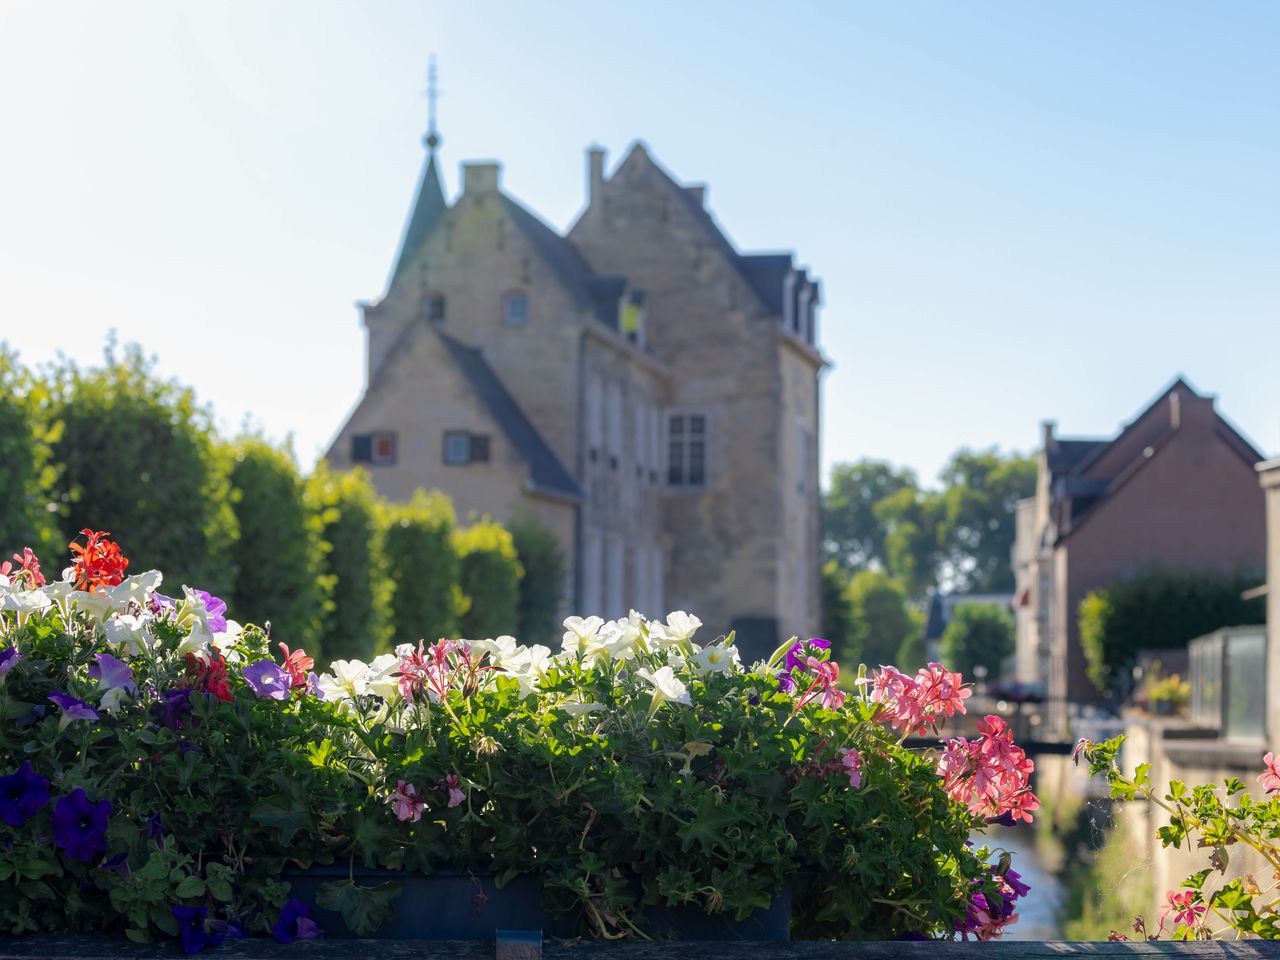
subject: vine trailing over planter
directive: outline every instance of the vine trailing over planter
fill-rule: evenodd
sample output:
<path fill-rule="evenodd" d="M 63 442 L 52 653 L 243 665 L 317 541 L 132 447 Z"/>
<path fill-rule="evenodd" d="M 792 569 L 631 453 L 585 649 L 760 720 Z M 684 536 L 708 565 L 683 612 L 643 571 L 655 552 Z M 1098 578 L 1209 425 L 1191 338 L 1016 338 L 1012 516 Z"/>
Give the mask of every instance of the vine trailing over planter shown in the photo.
<path fill-rule="evenodd" d="M 430 875 L 450 871 L 538 882 L 546 911 L 598 937 L 645 936 L 649 905 L 682 906 L 741 919 L 766 906 L 793 880 L 792 934 L 802 938 L 992 938 L 1016 919 L 1016 903 L 1027 891 L 1006 855 L 969 842 L 988 822 L 1030 821 L 1038 804 L 1027 783 L 1033 766 L 997 716 L 983 719 L 977 739 L 949 738 L 927 752 L 905 749 L 906 736 L 940 729 L 970 695 L 960 676 L 933 664 L 914 674 L 862 668 L 848 691 L 824 640 L 788 641 L 766 662 L 742 665 L 731 634 L 705 646 L 695 641 L 699 619 L 678 611 L 661 621 L 570 617 L 559 653 L 506 638 L 408 643 L 371 661 L 337 660 L 325 672 L 266 625 L 239 625 L 218 598 L 186 585 L 166 597 L 157 570 L 128 576 L 128 558 L 106 533 L 85 530 L 61 579 L 48 581 L 30 550 L 0 566 L 0 931 L 121 931 L 136 942 L 175 936 L 190 953 L 251 932 L 289 941 L 321 936 L 313 908 L 337 911 L 350 930 L 369 935 L 398 908 L 399 884 L 357 885 L 356 867 Z M 340 864 L 348 875 L 320 886 L 315 905 L 291 897 L 282 871 Z"/>

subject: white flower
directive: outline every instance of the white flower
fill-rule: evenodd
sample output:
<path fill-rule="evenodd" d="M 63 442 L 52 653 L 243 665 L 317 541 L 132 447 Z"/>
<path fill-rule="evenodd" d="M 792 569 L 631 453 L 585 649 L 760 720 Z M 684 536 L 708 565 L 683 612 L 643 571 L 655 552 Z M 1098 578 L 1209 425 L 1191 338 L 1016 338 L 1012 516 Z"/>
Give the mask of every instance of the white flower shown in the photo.
<path fill-rule="evenodd" d="M 650 637 L 656 646 L 678 645 L 687 647 L 693 635 L 702 624 L 699 618 L 683 611 L 675 611 L 668 614 L 666 623 L 653 622 L 649 623 Z"/>
<path fill-rule="evenodd" d="M 68 599 L 80 612 L 84 613 L 94 622 L 100 621 L 115 608 L 109 596 L 104 593 L 73 590 L 68 595 Z"/>
<path fill-rule="evenodd" d="M 382 698 L 388 705 L 400 697 L 399 680 L 400 665 L 402 657 L 395 654 L 383 654 L 374 658 L 369 665 L 367 680 L 368 691 Z"/>
<path fill-rule="evenodd" d="M 489 654 L 489 664 L 500 667 L 505 666 L 506 662 L 518 656 L 518 652 L 523 649 L 518 644 L 514 636 L 504 635 L 494 639 L 488 639 L 476 641 L 470 644 L 470 652 L 477 658 L 484 654 Z"/>
<path fill-rule="evenodd" d="M 120 708 L 122 700 L 128 695 L 128 691 L 123 687 L 114 687 L 104 692 L 99 703 L 99 707 L 109 713 L 114 713 Z"/>
<path fill-rule="evenodd" d="M 48 595 L 38 590 L 22 591 L 0 590 L 0 610 L 13 611 L 17 612 L 21 618 L 34 613 L 40 613 L 52 606 L 53 602 Z"/>
<path fill-rule="evenodd" d="M 691 705 L 691 699 L 686 685 L 677 678 L 670 666 L 665 666 L 652 673 L 643 668 L 636 672 L 636 676 L 650 683 L 654 687 L 652 714 L 662 702 L 670 702 Z"/>
<path fill-rule="evenodd" d="M 318 679 L 318 683 L 327 701 L 352 700 L 369 692 L 368 683 L 369 667 L 361 660 L 336 660 L 331 665 L 332 673 L 322 674 Z"/>
<path fill-rule="evenodd" d="M 562 639 L 562 653 L 569 654 L 585 653 L 595 646 L 596 635 L 604 623 L 603 619 L 597 616 L 591 616 L 586 618 L 571 616 L 563 621 L 565 632 Z"/>
<path fill-rule="evenodd" d="M 102 626 L 107 643 L 124 656 L 136 656 L 153 647 L 156 641 L 147 628 L 151 618 L 147 615 L 116 614 L 105 621 Z"/>
<path fill-rule="evenodd" d="M 522 698 L 529 696 L 537 690 L 537 685 L 552 662 L 550 649 L 542 645 L 535 645 L 531 647 L 520 647 L 514 655 L 503 663 L 503 670 L 517 680 L 520 686 L 520 694 Z"/>
<path fill-rule="evenodd" d="M 709 645 L 697 651 L 693 657 L 694 668 L 700 674 L 728 672 L 735 672 L 740 668 L 741 662 L 739 654 L 735 645 L 725 642 Z"/>
<path fill-rule="evenodd" d="M 151 570 L 140 574 L 126 578 L 119 585 L 105 588 L 103 592 L 109 599 L 114 609 L 123 610 L 132 602 L 144 607 L 150 597 L 159 587 L 163 579 L 161 571 Z"/>
<path fill-rule="evenodd" d="M 608 622 L 600 630 L 597 638 L 598 648 L 612 660 L 631 660 L 644 649 L 644 635 L 645 619 L 633 609 L 628 617 Z"/>
<path fill-rule="evenodd" d="M 606 709 L 604 704 L 593 702 L 586 703 L 573 701 L 567 701 L 558 705 L 560 709 L 575 717 L 587 715 L 591 713 L 602 711 Z"/>
<path fill-rule="evenodd" d="M 233 620 L 226 620 L 227 627 L 225 631 L 213 634 L 212 641 L 213 646 L 220 652 L 228 663 L 239 663 L 244 659 L 241 654 L 232 649 L 234 645 L 238 640 L 243 631 L 242 625 Z"/>

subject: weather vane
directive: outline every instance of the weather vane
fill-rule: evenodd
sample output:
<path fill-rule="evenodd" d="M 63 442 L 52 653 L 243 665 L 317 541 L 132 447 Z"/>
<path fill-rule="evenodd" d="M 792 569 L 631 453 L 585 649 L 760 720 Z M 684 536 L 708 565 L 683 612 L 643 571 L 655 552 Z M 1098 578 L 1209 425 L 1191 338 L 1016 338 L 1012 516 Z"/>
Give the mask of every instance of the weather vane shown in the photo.
<path fill-rule="evenodd" d="M 433 152 L 442 141 L 436 129 L 437 81 L 436 56 L 432 53 L 429 58 L 427 95 L 428 103 L 428 131 L 423 143 Z"/>

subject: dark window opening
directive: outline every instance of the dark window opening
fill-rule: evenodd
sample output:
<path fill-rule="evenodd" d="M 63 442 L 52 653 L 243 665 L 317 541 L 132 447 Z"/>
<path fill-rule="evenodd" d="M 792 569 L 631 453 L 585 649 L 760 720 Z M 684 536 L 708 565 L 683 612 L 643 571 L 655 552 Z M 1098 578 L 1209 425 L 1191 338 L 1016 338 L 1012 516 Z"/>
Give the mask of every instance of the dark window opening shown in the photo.
<path fill-rule="evenodd" d="M 504 322 L 508 325 L 526 325 L 528 321 L 528 306 L 527 297 L 523 294 L 508 294 L 504 299 Z"/>
<path fill-rule="evenodd" d="M 351 458 L 353 463 L 366 463 L 374 465 L 392 465 L 396 463 L 397 455 L 397 438 L 394 432 L 385 431 L 352 436 Z"/>

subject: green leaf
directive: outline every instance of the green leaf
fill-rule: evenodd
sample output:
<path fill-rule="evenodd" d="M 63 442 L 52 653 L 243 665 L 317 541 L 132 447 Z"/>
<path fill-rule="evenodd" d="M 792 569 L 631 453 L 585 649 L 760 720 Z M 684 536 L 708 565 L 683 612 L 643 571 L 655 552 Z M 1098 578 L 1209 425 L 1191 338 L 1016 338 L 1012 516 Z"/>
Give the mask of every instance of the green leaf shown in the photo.
<path fill-rule="evenodd" d="M 325 883 L 319 887 L 316 899 L 317 906 L 339 912 L 348 928 L 358 936 L 371 936 L 381 924 L 393 916 L 395 904 L 402 890 L 398 883 L 391 881 L 372 886 L 359 887 L 351 880 Z"/>
<path fill-rule="evenodd" d="M 225 879 L 210 879 L 207 883 L 209 893 L 217 900 L 223 902 L 230 902 L 234 896 L 233 890 L 230 883 Z"/>
<path fill-rule="evenodd" d="M 201 897 L 205 894 L 206 888 L 205 882 L 202 878 L 192 875 L 184 878 L 174 889 L 174 895 L 181 899 L 192 899 Z"/>

